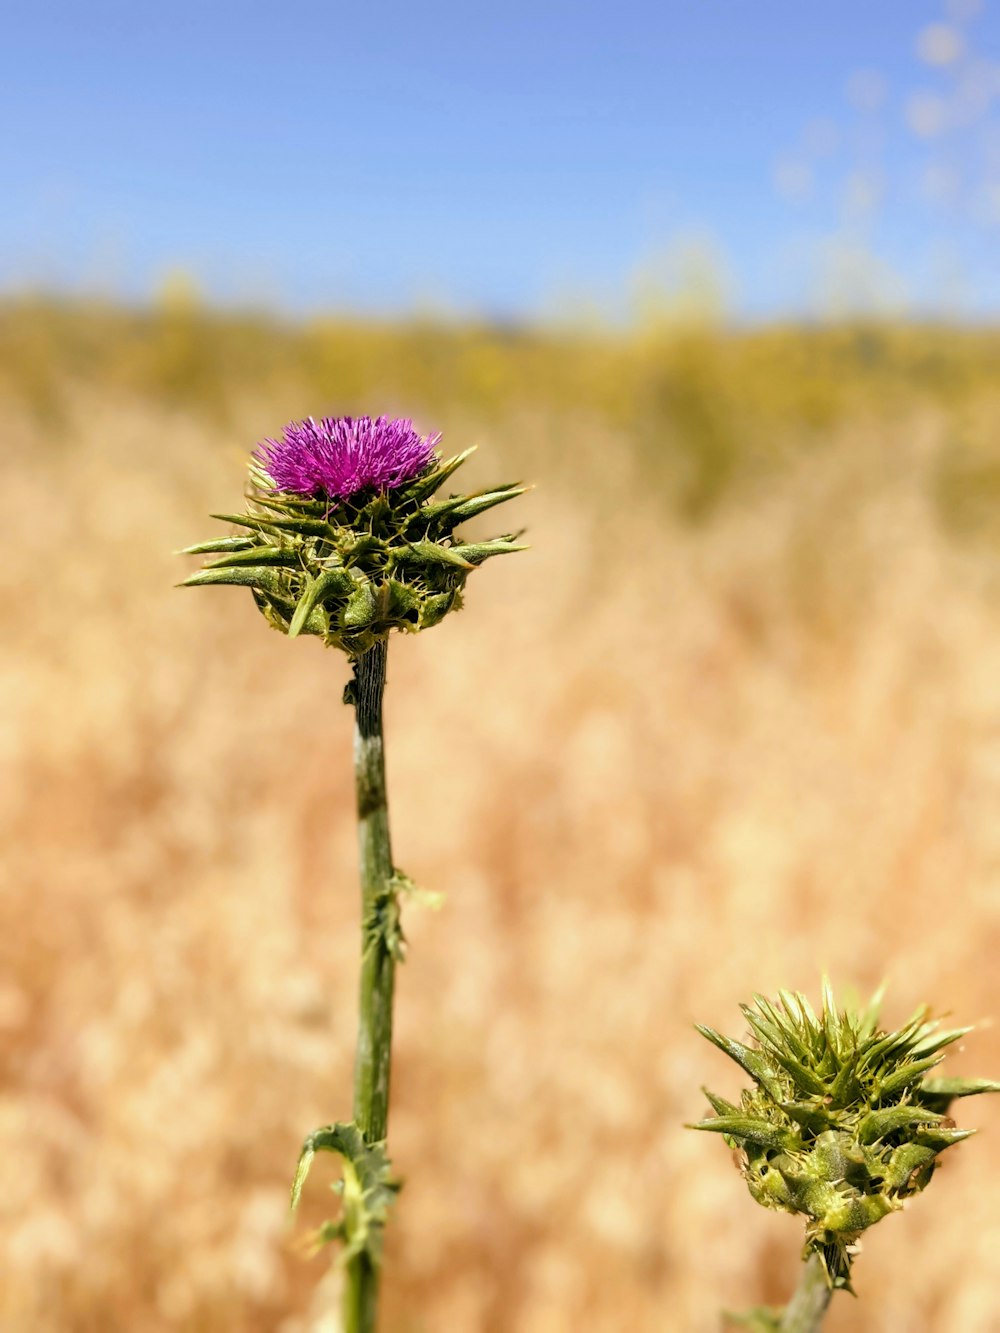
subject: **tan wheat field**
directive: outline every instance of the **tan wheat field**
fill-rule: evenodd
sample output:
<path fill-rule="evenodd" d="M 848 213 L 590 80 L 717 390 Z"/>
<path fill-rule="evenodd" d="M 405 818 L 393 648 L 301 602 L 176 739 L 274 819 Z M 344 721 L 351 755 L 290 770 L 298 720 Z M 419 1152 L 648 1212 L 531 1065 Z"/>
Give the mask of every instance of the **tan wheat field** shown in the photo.
<path fill-rule="evenodd" d="M 746 347 L 650 344 L 566 353 L 412 334 L 408 361 L 387 335 L 339 333 L 303 381 L 303 349 L 276 330 L 266 376 L 234 333 L 243 379 L 199 359 L 212 329 L 165 324 L 155 360 L 119 329 L 113 366 L 85 358 L 103 315 L 81 313 L 67 344 L 20 312 L 8 313 L 0 417 L 3 637 L 0 659 L 0 995 L 1 1327 L 14 1333 L 315 1333 L 332 1328 L 329 1261 L 302 1254 L 302 1233 L 325 1214 L 333 1164 L 320 1163 L 297 1228 L 287 1221 L 287 1184 L 304 1133 L 349 1111 L 358 930 L 345 665 L 338 655 L 270 633 L 241 591 L 173 589 L 185 567 L 171 550 L 214 534 L 207 512 L 235 506 L 246 449 L 289 416 L 341 407 L 408 409 L 455 448 L 480 442 L 472 482 L 531 477 L 539 488 L 517 504 L 534 547 L 472 578 L 465 612 L 432 633 L 393 642 L 388 705 L 389 778 L 399 864 L 420 883 L 448 895 L 443 910 L 408 909 L 409 959 L 400 977 L 390 1150 L 405 1183 L 388 1242 L 385 1333 L 710 1333 L 722 1309 L 783 1300 L 795 1278 L 799 1226 L 752 1203 L 719 1142 L 681 1127 L 704 1112 L 701 1083 L 731 1094 L 739 1077 L 690 1027 L 695 1019 L 738 1032 L 737 1001 L 784 984 L 816 993 L 821 971 L 863 990 L 888 977 L 890 1019 L 926 998 L 981 1028 L 953 1058 L 954 1072 L 1000 1073 L 995 972 L 1000 940 L 1000 588 L 989 510 L 999 409 L 989 381 L 990 346 L 975 342 L 931 392 L 917 356 L 896 358 L 866 388 L 861 356 L 850 384 L 792 333 Z M 960 1119 L 987 1132 L 949 1153 L 930 1193 L 872 1233 L 856 1271 L 860 1300 L 838 1297 L 829 1327 L 861 1333 L 989 1333 L 1000 1328 L 995 1289 L 1000 1100 L 961 1104 Z M 675 359 L 664 384 L 651 372 L 661 354 Z"/>

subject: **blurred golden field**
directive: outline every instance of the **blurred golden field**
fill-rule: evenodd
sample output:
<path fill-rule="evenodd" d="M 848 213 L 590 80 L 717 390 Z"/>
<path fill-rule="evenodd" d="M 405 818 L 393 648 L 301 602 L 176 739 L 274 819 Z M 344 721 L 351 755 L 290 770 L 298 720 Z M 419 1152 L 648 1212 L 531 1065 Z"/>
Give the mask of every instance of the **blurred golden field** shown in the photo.
<path fill-rule="evenodd" d="M 704 1111 L 703 1082 L 731 1096 L 739 1073 L 691 1029 L 695 1019 L 738 1033 L 737 1001 L 783 985 L 817 992 L 821 971 L 863 992 L 888 977 L 890 1020 L 924 999 L 981 1028 L 951 1060 L 952 1073 L 1000 1073 L 995 976 L 1000 937 L 1000 334 L 910 327 L 783 328 L 743 334 L 655 321 L 627 334 L 323 321 L 285 327 L 261 317 L 211 314 L 177 298 L 151 313 L 25 302 L 0 309 L 3 652 L 0 656 L 0 971 L 1 1328 L 15 1332 L 327 1333 L 336 1304 L 328 1258 L 303 1255 L 302 1234 L 325 1214 L 333 1163 L 319 1163 L 298 1225 L 288 1223 L 287 1186 L 303 1134 L 349 1112 L 358 932 L 346 664 L 313 642 L 285 643 L 237 590 L 175 591 L 186 567 L 171 551 L 223 531 L 206 514 L 235 506 L 249 447 L 291 417 L 326 411 L 401 411 L 457 448 L 479 442 L 469 482 L 533 479 L 538 490 L 516 503 L 534 547 L 470 580 L 466 611 L 431 634 L 393 641 L 388 706 L 389 775 L 397 858 L 418 882 L 448 895 L 443 910 L 408 909 L 409 957 L 398 986 L 391 1155 L 406 1181 L 388 1241 L 385 1333 L 710 1333 L 723 1309 L 784 1300 L 795 1280 L 800 1226 L 753 1204 L 718 1140 L 682 1129 Z M 856 1272 L 860 1301 L 837 1297 L 829 1328 L 867 1333 L 987 1333 L 1000 1328 L 995 1289 L 1000 1100 L 963 1103 L 959 1120 L 987 1132 L 949 1153 L 931 1191 L 871 1234 Z"/>

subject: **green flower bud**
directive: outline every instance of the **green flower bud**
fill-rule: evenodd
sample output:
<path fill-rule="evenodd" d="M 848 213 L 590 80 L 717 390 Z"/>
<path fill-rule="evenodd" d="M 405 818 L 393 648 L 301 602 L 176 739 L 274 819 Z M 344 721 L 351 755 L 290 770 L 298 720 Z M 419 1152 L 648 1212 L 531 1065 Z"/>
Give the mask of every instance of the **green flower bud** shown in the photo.
<path fill-rule="evenodd" d="M 851 1264 L 860 1235 L 928 1185 L 941 1152 L 974 1132 L 957 1129 L 944 1117 L 953 1098 L 1000 1090 L 1000 1084 L 986 1080 L 928 1079 L 924 1076 L 944 1059 L 945 1049 L 970 1029 L 943 1030 L 924 1007 L 897 1031 L 887 1032 L 878 1027 L 879 996 L 861 1013 L 838 1010 L 828 985 L 824 985 L 824 1004 L 818 1018 L 804 996 L 781 992 L 776 1003 L 755 995 L 753 1007 L 743 1005 L 753 1044 L 735 1041 L 705 1027 L 697 1029 L 751 1076 L 752 1086 L 743 1092 L 739 1107 L 706 1092 L 715 1115 L 692 1127 L 721 1134 L 729 1145 L 739 1151 L 741 1169 L 752 1197 L 763 1206 L 806 1218 L 805 1258 L 817 1254 L 831 1287 L 849 1287 Z"/>

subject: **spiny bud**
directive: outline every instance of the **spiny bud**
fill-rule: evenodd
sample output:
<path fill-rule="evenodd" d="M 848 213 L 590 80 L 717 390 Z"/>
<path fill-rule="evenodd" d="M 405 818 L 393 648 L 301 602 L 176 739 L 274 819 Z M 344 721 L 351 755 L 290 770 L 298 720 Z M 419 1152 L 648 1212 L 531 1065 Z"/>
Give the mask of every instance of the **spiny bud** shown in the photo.
<path fill-rule="evenodd" d="M 818 1018 L 803 995 L 781 991 L 775 1003 L 757 994 L 753 1006 L 740 1006 L 751 1031 L 750 1045 L 735 1041 L 705 1026 L 697 1029 L 750 1075 L 753 1086 L 743 1092 L 738 1107 L 705 1090 L 715 1115 L 691 1127 L 720 1134 L 740 1155 L 740 1166 L 751 1194 L 761 1205 L 806 1217 L 805 1257 L 819 1255 L 831 1287 L 849 1287 L 851 1263 L 860 1234 L 927 1187 L 942 1152 L 975 1132 L 956 1128 L 946 1114 L 953 1099 L 1000 1090 L 1000 1082 L 926 1077 L 968 1028 L 942 1030 L 922 1007 L 898 1031 L 888 1032 L 878 1026 L 880 995 L 860 1013 L 838 1010 L 828 983 L 824 983 L 822 1014 Z"/>
<path fill-rule="evenodd" d="M 212 560 L 185 581 L 185 586 L 220 585 L 247 586 L 268 623 L 288 636 L 315 635 L 357 659 L 393 629 L 415 632 L 432 626 L 461 605 L 467 575 L 492 556 L 523 550 L 515 532 L 483 542 L 462 543 L 456 531 L 461 523 L 525 492 L 516 484 L 435 501 L 430 498 L 470 455 L 471 449 L 442 462 L 435 451 L 441 436 L 420 437 L 408 420 L 343 417 L 290 423 L 280 440 L 265 440 L 250 460 L 246 513 L 213 515 L 243 530 L 240 534 L 190 546 L 183 554 L 212 556 Z"/>

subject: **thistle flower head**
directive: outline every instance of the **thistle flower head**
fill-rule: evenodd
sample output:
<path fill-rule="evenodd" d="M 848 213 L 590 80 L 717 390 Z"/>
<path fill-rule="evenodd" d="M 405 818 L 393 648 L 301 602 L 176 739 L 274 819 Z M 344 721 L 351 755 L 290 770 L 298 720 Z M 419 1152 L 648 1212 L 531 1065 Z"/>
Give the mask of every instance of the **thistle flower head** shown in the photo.
<path fill-rule="evenodd" d="M 367 488 L 379 491 L 392 490 L 420 475 L 434 459 L 440 433 L 421 437 L 410 420 L 347 416 L 338 418 L 324 417 L 318 421 L 311 417 L 286 425 L 280 439 L 266 439 L 258 448 L 254 457 L 271 479 L 274 492 L 345 499 Z"/>
<path fill-rule="evenodd" d="M 753 1080 L 737 1106 L 705 1090 L 715 1115 L 692 1127 L 721 1134 L 739 1152 L 741 1169 L 752 1196 L 762 1205 L 806 1217 L 806 1254 L 818 1253 L 832 1287 L 849 1287 L 851 1262 L 862 1232 L 927 1187 L 942 1151 L 975 1132 L 958 1129 L 946 1115 L 953 1099 L 1000 1089 L 1000 1082 L 926 1077 L 951 1045 L 971 1029 L 942 1030 L 923 1007 L 896 1032 L 879 1027 L 879 996 L 862 1012 L 839 1011 L 827 985 L 818 1018 L 803 995 L 780 992 L 777 1003 L 755 995 L 754 1006 L 740 1006 L 753 1035 L 747 1045 L 703 1026 L 697 1029 L 738 1064 Z"/>
<path fill-rule="evenodd" d="M 525 488 L 512 485 L 434 500 L 434 492 L 463 464 L 472 449 L 442 462 L 435 451 L 440 435 L 421 437 L 408 420 L 345 418 L 301 421 L 287 426 L 281 439 L 264 441 L 250 458 L 246 511 L 213 516 L 240 529 L 232 535 L 192 546 L 182 553 L 210 556 L 208 564 L 185 581 L 187 586 L 236 585 L 248 587 L 268 624 L 289 636 L 315 635 L 357 659 L 393 629 L 414 632 L 438 624 L 449 611 L 460 609 L 466 577 L 490 557 L 523 549 L 513 532 L 487 541 L 462 541 L 458 525 L 520 494 Z"/>

